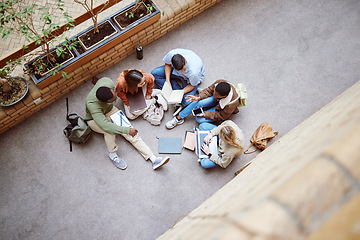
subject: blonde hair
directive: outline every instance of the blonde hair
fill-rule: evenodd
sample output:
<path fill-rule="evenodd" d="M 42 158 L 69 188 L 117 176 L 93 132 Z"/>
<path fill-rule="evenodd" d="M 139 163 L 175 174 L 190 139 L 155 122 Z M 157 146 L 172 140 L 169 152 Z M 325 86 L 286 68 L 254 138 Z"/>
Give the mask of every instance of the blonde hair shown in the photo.
<path fill-rule="evenodd" d="M 224 126 L 220 129 L 219 134 L 220 139 L 221 139 L 228 144 L 229 144 L 239 149 L 242 149 L 242 145 L 241 147 L 237 142 L 236 144 L 236 134 L 234 129 L 230 126 Z"/>

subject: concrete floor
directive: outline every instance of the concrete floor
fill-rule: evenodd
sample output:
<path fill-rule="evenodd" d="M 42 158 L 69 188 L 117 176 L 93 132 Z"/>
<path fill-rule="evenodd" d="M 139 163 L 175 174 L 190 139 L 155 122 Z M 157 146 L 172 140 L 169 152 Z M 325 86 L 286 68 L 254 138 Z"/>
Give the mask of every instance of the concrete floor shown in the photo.
<path fill-rule="evenodd" d="M 105 239 L 140 240 L 155 239 L 171 227 L 179 217 L 190 212 L 234 177 L 234 172 L 256 156 L 259 152 L 238 157 L 227 169 L 218 168 L 205 170 L 200 167 L 193 152 L 184 149 L 181 155 L 172 155 L 169 163 L 157 171 L 152 170 L 150 162 L 146 162 L 125 139 L 118 137 L 119 153 L 127 162 L 128 168 L 124 171 L 115 168 L 106 155 L 105 144 L 101 135 L 95 133 L 85 145 L 75 145 L 73 152 L 69 153 L 69 145 L 62 132 L 67 123 L 65 119 L 66 111 L 65 102 L 63 98 L 0 136 L 0 239 Z M 225 0 L 144 48 L 144 59 L 140 61 L 133 55 L 100 75 L 110 77 L 115 81 L 121 71 L 130 68 L 138 68 L 148 72 L 162 64 L 162 58 L 170 49 L 179 47 L 193 50 L 203 59 L 206 75 L 202 89 L 221 77 L 236 83 L 244 81 L 248 90 L 248 105 L 231 118 L 243 129 L 248 144 L 252 134 L 262 121 L 268 121 L 279 134 L 272 142 L 277 141 L 285 134 L 306 119 L 360 79 L 360 0 L 337 1 L 333 0 L 273 1 L 259 0 L 253 1 Z M 191 130 L 196 123 L 192 117 L 188 117 L 184 124 L 168 131 L 164 125 L 171 117 L 170 111 L 166 113 L 161 126 L 152 126 L 141 118 L 132 122 L 144 140 L 157 155 L 157 137 L 183 137 L 186 130 Z M 70 100 L 70 111 L 84 115 L 84 100 L 93 85 L 89 82 L 67 95 Z M 116 105 L 121 108 L 121 103 L 118 99 Z"/>

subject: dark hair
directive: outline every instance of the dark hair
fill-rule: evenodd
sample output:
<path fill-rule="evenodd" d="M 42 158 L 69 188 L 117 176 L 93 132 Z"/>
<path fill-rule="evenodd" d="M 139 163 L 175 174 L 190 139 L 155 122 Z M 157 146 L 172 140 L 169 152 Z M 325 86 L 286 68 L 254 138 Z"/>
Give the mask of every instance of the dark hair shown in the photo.
<path fill-rule="evenodd" d="M 137 88 L 137 86 L 141 81 L 143 77 L 143 75 L 140 71 L 136 70 L 129 70 L 125 75 L 125 80 L 128 86 L 130 91 L 132 92 L 136 90 Z"/>
<path fill-rule="evenodd" d="M 178 54 L 175 54 L 172 58 L 171 60 L 172 62 L 173 67 L 177 70 L 179 71 L 179 70 L 183 69 L 183 68 L 185 64 L 185 59 L 182 55 Z"/>
<path fill-rule="evenodd" d="M 225 82 L 221 82 L 216 85 L 215 90 L 219 95 L 223 96 L 227 96 L 229 93 L 231 88 L 229 83 Z"/>
<path fill-rule="evenodd" d="M 110 88 L 106 87 L 99 87 L 96 92 L 96 97 L 101 101 L 106 102 L 110 99 L 114 97 L 114 95 Z"/>

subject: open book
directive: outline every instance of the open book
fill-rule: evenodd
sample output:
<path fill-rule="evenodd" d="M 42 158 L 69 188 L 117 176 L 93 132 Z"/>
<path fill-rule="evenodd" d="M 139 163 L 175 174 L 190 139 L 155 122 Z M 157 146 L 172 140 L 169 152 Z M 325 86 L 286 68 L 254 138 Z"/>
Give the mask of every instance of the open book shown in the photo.
<path fill-rule="evenodd" d="M 110 118 L 113 122 L 114 123 L 119 126 L 126 127 L 131 127 L 131 123 L 130 122 L 122 110 L 120 110 L 110 115 Z"/>
<path fill-rule="evenodd" d="M 169 104 L 181 103 L 184 93 L 184 91 L 182 90 L 172 90 L 172 89 L 171 85 L 167 82 L 165 82 L 162 89 L 161 93 L 162 95 Z"/>

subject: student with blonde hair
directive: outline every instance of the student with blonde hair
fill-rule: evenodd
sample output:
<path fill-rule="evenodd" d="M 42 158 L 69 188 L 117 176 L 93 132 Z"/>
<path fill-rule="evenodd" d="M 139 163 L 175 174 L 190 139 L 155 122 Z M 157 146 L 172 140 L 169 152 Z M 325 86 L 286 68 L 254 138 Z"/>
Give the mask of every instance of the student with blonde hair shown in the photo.
<path fill-rule="evenodd" d="M 203 168 L 211 168 L 217 166 L 217 165 L 225 169 L 232 161 L 236 157 L 240 156 L 244 148 L 244 135 L 241 129 L 231 120 L 226 120 L 221 125 L 217 126 L 211 123 L 204 122 L 199 125 L 199 130 L 210 130 L 210 133 L 206 136 L 202 145 L 202 150 L 209 157 L 200 159 L 198 160 Z M 212 154 L 208 146 L 214 136 L 218 136 L 218 154 Z"/>

